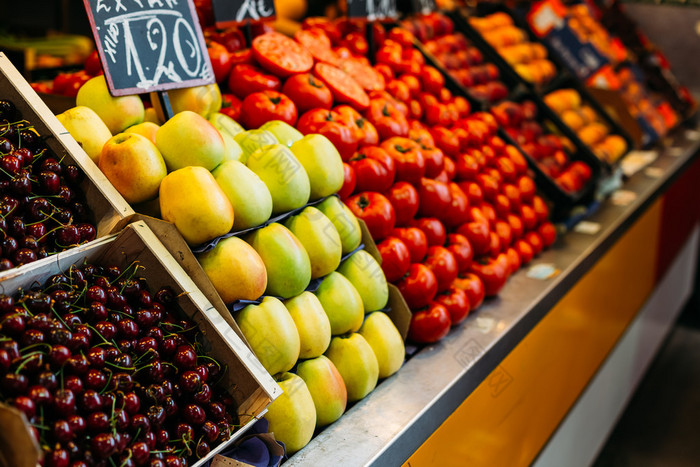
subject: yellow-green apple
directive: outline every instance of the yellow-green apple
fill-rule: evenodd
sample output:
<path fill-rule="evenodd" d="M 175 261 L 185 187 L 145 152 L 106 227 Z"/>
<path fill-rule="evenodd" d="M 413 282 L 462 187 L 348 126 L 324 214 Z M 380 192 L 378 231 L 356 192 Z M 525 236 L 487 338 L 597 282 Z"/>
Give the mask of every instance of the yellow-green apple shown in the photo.
<path fill-rule="evenodd" d="M 235 315 L 236 322 L 257 357 L 265 369 L 272 375 L 288 371 L 293 367 L 299 357 L 300 343 L 299 336 L 293 320 L 286 308 L 280 300 L 274 297 L 265 297 L 260 304 L 252 304 L 247 306 Z"/>
<path fill-rule="evenodd" d="M 167 174 L 165 163 L 157 147 L 147 138 L 135 133 L 119 133 L 108 140 L 104 145 L 97 165 L 128 203 L 139 203 L 157 198 L 161 182 Z"/>
<path fill-rule="evenodd" d="M 112 134 L 109 129 L 95 111 L 86 106 L 79 106 L 68 109 L 64 112 L 57 115 L 57 118 L 70 134 L 81 146 L 93 162 L 97 163 L 99 159 L 102 149 L 107 140 L 111 138 Z"/>
<path fill-rule="evenodd" d="M 277 223 L 272 223 L 247 235 L 245 239 L 260 255 L 266 267 L 268 278 L 266 294 L 286 298 L 290 298 L 299 294 L 308 286 L 311 278 L 311 268 L 308 254 L 301 243 L 294 234 L 281 224 Z"/>
<path fill-rule="evenodd" d="M 405 357 L 405 349 L 403 340 L 395 325 L 385 313 L 381 312 L 371 312 L 365 319 L 363 324 L 358 333 L 362 335 L 373 350 L 378 363 L 378 372 L 379 378 L 385 378 L 393 374 L 401 368 Z"/>
<path fill-rule="evenodd" d="M 316 412 L 316 427 L 322 427 L 334 422 L 344 413 L 347 403 L 347 391 L 342 377 L 331 360 L 322 355 L 318 357 L 300 362 L 297 366 L 297 373 L 305 382 L 313 400 Z"/>
<path fill-rule="evenodd" d="M 213 113 L 217 112 L 221 109 L 222 99 L 220 90 L 217 84 L 210 84 L 170 90 L 167 92 L 173 114 L 174 115 L 186 110 L 194 112 L 206 118 Z M 160 121 L 166 121 L 162 108 L 159 96 L 157 92 L 152 92 L 150 95 L 150 101 Z"/>
<path fill-rule="evenodd" d="M 298 214 L 289 218 L 284 225 L 295 234 L 305 248 L 309 256 L 311 264 L 311 275 L 312 279 L 324 276 L 338 268 L 342 255 L 342 246 L 337 230 L 327 217 L 319 209 L 309 205 Z"/>
<path fill-rule="evenodd" d="M 313 399 L 303 379 L 295 374 L 286 372 L 275 379 L 284 392 L 269 406 L 265 417 L 269 424 L 269 432 L 274 433 L 275 439 L 284 443 L 288 455 L 294 454 L 308 444 L 312 437 L 316 426 L 316 413 Z"/>
<path fill-rule="evenodd" d="M 268 188 L 258 176 L 239 161 L 225 161 L 212 172 L 217 182 L 233 206 L 235 214 L 233 229 L 237 231 L 243 230 L 260 225 L 270 218 L 272 211 L 272 199 Z"/>
<path fill-rule="evenodd" d="M 234 139 L 239 145 L 243 151 L 240 159 L 242 163 L 247 163 L 249 156 L 259 149 L 264 148 L 269 145 L 278 144 L 277 140 L 272 133 L 265 130 L 255 129 L 239 133 L 234 136 Z"/>
<path fill-rule="evenodd" d="M 343 262 L 338 269 L 338 272 L 345 276 L 354 286 L 362 298 L 365 313 L 383 309 L 387 304 L 389 295 L 387 282 L 383 271 L 380 265 L 373 256 L 364 250 L 358 250 Z"/>
<path fill-rule="evenodd" d="M 198 114 L 191 111 L 182 111 L 166 122 L 159 128 L 156 134 L 156 144 L 164 158 L 169 171 L 173 171 L 188 166 L 201 166 L 208 170 L 212 170 L 223 161 L 225 152 L 225 145 L 220 133 L 210 122 Z"/>
<path fill-rule="evenodd" d="M 145 109 L 144 118 L 144 122 L 151 122 L 160 125 L 164 122 L 163 121 L 159 119 L 157 114 L 154 108 L 153 107 L 149 107 Z"/>
<path fill-rule="evenodd" d="M 155 135 L 160 126 L 161 125 L 148 121 L 143 122 L 129 127 L 123 133 L 134 133 L 139 134 L 147 138 L 154 144 L 156 144 L 156 139 Z"/>
<path fill-rule="evenodd" d="M 344 183 L 344 173 L 343 164 L 340 154 L 328 138 L 320 134 L 309 134 L 294 143 L 290 148 L 308 175 L 310 182 L 310 200 L 316 200 L 338 192 Z"/>
<path fill-rule="evenodd" d="M 267 273 L 261 257 L 250 245 L 238 237 L 233 236 L 221 240 L 211 250 L 198 254 L 197 257 L 203 269 L 225 303 L 231 303 L 237 300 L 255 300 L 263 294 L 267 285 Z"/>
<path fill-rule="evenodd" d="M 213 125 L 218 130 L 222 133 L 226 133 L 233 138 L 238 134 L 245 131 L 243 127 L 231 117 L 227 115 L 220 112 L 214 112 L 207 118 Z"/>
<path fill-rule="evenodd" d="M 273 207 L 273 214 L 278 214 L 302 207 L 309 201 L 310 188 L 309 179 L 305 171 L 290 149 L 283 145 L 279 144 L 269 145 L 255 151 L 247 160 L 247 166 L 261 178 L 268 188 L 272 197 Z"/>
<path fill-rule="evenodd" d="M 349 253 L 356 249 L 361 243 L 362 233 L 359 223 L 353 212 L 337 197 L 332 196 L 319 203 L 316 207 L 328 217 L 331 222 L 335 227 L 340 237 L 342 246 L 342 254 L 344 255 Z"/>
<path fill-rule="evenodd" d="M 160 209 L 163 220 L 174 223 L 189 245 L 197 245 L 227 233 L 231 230 L 234 222 L 234 213 L 232 205 L 212 175 L 207 169 L 197 166 L 189 166 L 170 173 L 162 180 L 159 192 Z"/>
<path fill-rule="evenodd" d="M 337 336 L 332 339 L 329 347 L 325 354 L 334 364 L 342 377 L 347 390 L 348 401 L 352 402 L 362 399 L 375 388 L 378 381 L 378 364 L 377 359 L 371 347 L 361 334 L 353 333 L 348 336 Z"/>
<path fill-rule="evenodd" d="M 80 88 L 76 96 L 76 106 L 86 106 L 94 110 L 102 120 L 113 135 L 121 132 L 130 126 L 140 123 L 144 120 L 145 110 L 142 100 L 138 95 L 122 96 L 114 97 L 110 94 L 108 86 L 104 75 L 98 75 L 85 82 Z"/>
<path fill-rule="evenodd" d="M 299 356 L 300 359 L 306 359 L 318 357 L 324 353 L 330 343 L 331 335 L 330 322 L 318 298 L 311 292 L 305 291 L 300 294 L 284 302 L 291 316 L 295 323 L 299 336 L 301 346 Z"/>
<path fill-rule="evenodd" d="M 224 142 L 225 151 L 224 152 L 224 157 L 222 162 L 234 160 L 239 161 L 242 156 L 242 150 L 239 144 L 229 134 L 224 132 L 219 132 Z"/>
<path fill-rule="evenodd" d="M 279 143 L 286 145 L 287 147 L 291 147 L 293 143 L 303 138 L 304 135 L 295 128 L 284 121 L 278 120 L 272 120 L 263 124 L 259 129 L 268 131 L 275 136 Z"/>
<path fill-rule="evenodd" d="M 364 311 L 361 297 L 357 291 L 347 279 L 339 273 L 334 271 L 329 274 L 325 277 L 315 293 L 322 305 L 324 310 L 330 321 L 332 335 L 337 335 L 349 332 L 355 332 L 360 329 L 364 316 Z"/>

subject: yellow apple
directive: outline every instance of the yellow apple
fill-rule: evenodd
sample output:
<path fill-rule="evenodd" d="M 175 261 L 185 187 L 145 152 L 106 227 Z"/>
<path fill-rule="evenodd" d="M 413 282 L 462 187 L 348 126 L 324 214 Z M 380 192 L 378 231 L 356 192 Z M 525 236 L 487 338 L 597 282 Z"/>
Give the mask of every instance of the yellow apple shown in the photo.
<path fill-rule="evenodd" d="M 358 250 L 343 262 L 338 269 L 338 272 L 345 276 L 354 286 L 362 298 L 365 312 L 366 313 L 382 309 L 386 306 L 389 298 L 388 285 L 383 271 L 380 265 L 373 256 L 364 250 Z"/>
<path fill-rule="evenodd" d="M 119 133 L 108 140 L 104 145 L 97 165 L 128 203 L 139 203 L 153 199 L 157 197 L 161 182 L 168 173 L 162 157 L 156 146 L 147 138 L 135 133 Z"/>
<path fill-rule="evenodd" d="M 81 86 L 76 97 L 76 106 L 86 106 L 94 110 L 103 121 L 113 135 L 121 132 L 130 126 L 140 123 L 144 121 L 145 111 L 143 103 L 140 97 L 136 95 L 114 97 L 110 94 L 108 86 L 104 75 L 100 75 L 90 79 Z"/>
<path fill-rule="evenodd" d="M 300 362 L 297 366 L 297 375 L 304 380 L 313 400 L 317 415 L 316 426 L 322 427 L 334 422 L 344 413 L 347 403 L 347 391 L 342 377 L 331 360 L 322 355 L 318 357 Z"/>
<path fill-rule="evenodd" d="M 348 332 L 355 332 L 360 329 L 364 316 L 364 311 L 361 298 L 358 292 L 346 278 L 339 273 L 334 271 L 329 274 L 325 277 L 315 293 L 328 317 L 331 325 L 331 331 L 332 335 L 344 334 Z"/>
<path fill-rule="evenodd" d="M 301 347 L 300 350 L 299 358 L 304 359 L 313 358 L 323 354 L 329 345 L 331 337 L 331 330 L 329 320 L 320 302 L 316 296 L 310 292 L 306 291 L 284 302 L 291 316 L 294 321 L 299 334 Z"/>
<path fill-rule="evenodd" d="M 221 109 L 222 100 L 220 90 L 217 84 L 210 84 L 170 90 L 167 91 L 171 107 L 174 115 L 186 110 L 194 112 L 205 118 L 209 117 L 212 113 L 217 112 Z M 162 108 L 159 97 L 157 92 L 151 92 L 150 97 L 151 103 L 160 121 L 166 121 Z"/>
<path fill-rule="evenodd" d="M 240 159 L 242 163 L 247 163 L 249 156 L 257 150 L 273 144 L 278 144 L 276 137 L 268 131 L 259 129 L 255 129 L 236 133 L 234 139 L 239 145 L 243 152 Z"/>
<path fill-rule="evenodd" d="M 225 152 L 225 145 L 220 133 L 209 121 L 194 112 L 185 110 L 177 114 L 161 126 L 156 133 L 156 144 L 164 158 L 169 171 L 173 171 L 189 166 L 201 166 L 208 170 L 212 170 L 223 161 Z"/>
<path fill-rule="evenodd" d="M 197 255 L 199 262 L 224 302 L 228 304 L 238 300 L 255 300 L 263 294 L 267 285 L 267 274 L 264 263 L 258 254 L 249 244 L 237 237 L 229 237 L 219 241 L 213 249 Z"/>
<path fill-rule="evenodd" d="M 330 196 L 316 206 L 321 211 L 325 214 L 335 227 L 340 237 L 342 245 L 342 254 L 344 255 L 349 253 L 356 249 L 361 243 L 362 233 L 359 223 L 353 212 L 338 198 L 334 196 Z"/>
<path fill-rule="evenodd" d="M 153 107 L 149 107 L 145 109 L 144 118 L 144 122 L 151 122 L 160 125 L 163 123 L 163 120 L 159 119 L 157 114 L 154 108 Z"/>
<path fill-rule="evenodd" d="M 217 182 L 224 192 L 233 206 L 235 214 L 234 230 L 239 231 L 260 225 L 270 218 L 272 211 L 272 199 L 268 188 L 258 176 L 239 161 L 225 161 L 212 172 Z"/>
<path fill-rule="evenodd" d="M 297 237 L 307 251 L 311 264 L 312 279 L 324 276 L 338 268 L 342 254 L 342 247 L 339 235 L 331 222 L 323 213 L 313 206 L 308 206 L 298 214 L 289 218 L 284 224 Z"/>
<path fill-rule="evenodd" d="M 275 439 L 284 443 L 287 455 L 292 455 L 308 444 L 312 437 L 316 426 L 316 413 L 313 399 L 303 379 L 292 373 L 284 373 L 275 379 L 284 392 L 269 406 L 265 417 L 269 424 L 269 432 L 274 433 Z"/>
<path fill-rule="evenodd" d="M 227 133 L 219 131 L 220 134 L 224 142 L 225 151 L 224 152 L 223 162 L 228 161 L 239 161 L 242 156 L 242 150 L 239 144 Z"/>
<path fill-rule="evenodd" d="M 222 134 L 225 133 L 232 137 L 233 139 L 236 135 L 245 131 L 243 127 L 233 119 L 229 116 L 220 112 L 215 112 L 209 115 L 208 119 L 217 130 L 219 130 Z"/>
<path fill-rule="evenodd" d="M 403 340 L 395 325 L 385 313 L 381 312 L 372 312 L 366 317 L 364 322 L 358 333 L 362 335 L 373 350 L 378 363 L 378 372 L 379 378 L 385 378 L 393 374 L 401 368 L 405 357 L 405 349 Z"/>
<path fill-rule="evenodd" d="M 190 245 L 197 245 L 227 233 L 231 230 L 234 222 L 234 212 L 230 202 L 215 180 L 213 176 L 207 169 L 197 166 L 189 166 L 170 173 L 162 180 L 159 192 L 160 209 L 163 219 L 174 224 Z"/>
<path fill-rule="evenodd" d="M 316 200 L 338 192 L 342 187 L 344 180 L 344 173 L 343 164 L 340 154 L 328 138 L 320 134 L 309 134 L 292 144 L 290 148 L 303 167 L 307 174 L 310 182 L 310 200 Z"/>
<path fill-rule="evenodd" d="M 84 106 L 76 106 L 56 116 L 57 118 L 70 134 L 81 146 L 93 162 L 97 163 L 104 145 L 112 136 L 110 130 L 97 114 L 91 108 Z"/>
<path fill-rule="evenodd" d="M 348 336 L 337 336 L 333 338 L 325 355 L 333 362 L 344 381 L 347 391 L 348 401 L 352 402 L 362 399 L 374 389 L 378 381 L 378 363 L 373 350 L 361 334 L 353 333 Z"/>
<path fill-rule="evenodd" d="M 156 133 L 160 126 L 161 125 L 148 121 L 143 122 L 132 126 L 123 131 L 126 133 L 136 133 L 141 135 L 147 138 L 154 144 L 156 144 Z"/>

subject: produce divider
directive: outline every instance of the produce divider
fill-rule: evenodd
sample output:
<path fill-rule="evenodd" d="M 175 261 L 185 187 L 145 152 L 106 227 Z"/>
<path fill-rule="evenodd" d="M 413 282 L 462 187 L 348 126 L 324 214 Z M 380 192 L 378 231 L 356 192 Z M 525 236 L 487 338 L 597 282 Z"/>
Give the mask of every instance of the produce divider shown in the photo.
<path fill-rule="evenodd" d="M 0 424 L 3 428 L 0 432 L 0 465 L 18 467 L 34 467 L 38 464 L 40 452 L 41 452 L 38 443 L 31 434 L 26 416 L 20 410 L 0 402 Z"/>

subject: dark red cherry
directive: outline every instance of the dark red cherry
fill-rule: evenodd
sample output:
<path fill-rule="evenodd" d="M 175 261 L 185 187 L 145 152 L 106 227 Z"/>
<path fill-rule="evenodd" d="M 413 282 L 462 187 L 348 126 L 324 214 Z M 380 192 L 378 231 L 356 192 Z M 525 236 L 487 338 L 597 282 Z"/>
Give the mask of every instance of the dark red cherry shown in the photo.
<path fill-rule="evenodd" d="M 108 433 L 99 433 L 93 437 L 90 444 L 92 451 L 98 458 L 105 459 L 111 456 L 116 450 L 116 443 L 112 435 Z"/>
<path fill-rule="evenodd" d="M 134 415 L 139 411 L 140 407 L 140 399 L 134 392 L 130 392 L 125 394 L 122 399 L 123 403 L 123 407 L 126 412 L 130 415 Z"/>
<path fill-rule="evenodd" d="M 202 425 L 200 428 L 201 431 L 204 435 L 208 442 L 215 442 L 219 435 L 219 430 L 215 423 L 211 421 L 207 420 Z"/>
<path fill-rule="evenodd" d="M 79 376 L 76 375 L 64 376 L 64 387 L 71 390 L 75 394 L 81 394 L 84 388 L 82 380 Z"/>
<path fill-rule="evenodd" d="M 101 432 L 106 431 L 110 429 L 110 421 L 108 415 L 104 412 L 98 411 L 100 412 L 93 412 L 88 415 L 86 419 L 86 424 L 88 429 L 92 431 L 96 431 Z"/>
<path fill-rule="evenodd" d="M 182 410 L 183 416 L 185 421 L 193 425 L 199 425 L 203 424 L 206 419 L 206 415 L 204 410 L 199 405 L 190 403 L 185 405 Z"/>
<path fill-rule="evenodd" d="M 36 410 L 36 405 L 34 401 L 30 398 L 26 396 L 19 396 L 13 401 L 12 405 L 19 410 L 24 413 L 28 420 L 35 416 Z"/>
<path fill-rule="evenodd" d="M 82 416 L 78 415 L 75 415 L 68 417 L 67 421 L 75 434 L 78 435 L 82 434 L 87 426 L 85 420 Z"/>
<path fill-rule="evenodd" d="M 37 175 L 37 179 L 40 192 L 47 195 L 54 195 L 58 193 L 60 186 L 60 179 L 59 175 L 55 172 L 44 170 Z"/>
<path fill-rule="evenodd" d="M 202 378 L 197 372 L 189 370 L 182 373 L 179 379 L 180 386 L 184 391 L 189 392 L 194 392 L 199 390 L 202 384 Z"/>
<path fill-rule="evenodd" d="M 178 368 L 183 369 L 191 369 L 196 366 L 196 362 L 197 356 L 194 350 L 191 346 L 187 345 L 182 345 L 177 348 L 173 357 L 173 362 Z"/>
<path fill-rule="evenodd" d="M 49 371 L 41 371 L 36 377 L 36 383 L 44 386 L 51 391 L 53 391 L 57 388 L 58 384 L 58 380 L 56 376 L 53 372 Z"/>
<path fill-rule="evenodd" d="M 76 401 L 75 396 L 73 391 L 69 389 L 63 388 L 64 389 L 59 389 L 55 392 L 54 397 L 53 406 L 56 411 L 63 416 L 72 415 L 76 410 Z"/>
<path fill-rule="evenodd" d="M 81 398 L 81 406 L 84 411 L 89 412 L 94 412 L 98 410 L 102 407 L 103 403 L 103 399 L 100 393 L 91 389 L 87 389 L 83 394 Z"/>
<path fill-rule="evenodd" d="M 26 323 L 24 317 L 20 314 L 13 314 L 5 317 L 0 324 L 0 329 L 4 334 L 12 336 L 16 336 L 20 335 L 25 331 Z"/>
<path fill-rule="evenodd" d="M 56 241 L 58 245 L 62 247 L 66 247 L 78 244 L 80 241 L 80 235 L 78 230 L 76 226 L 72 225 L 68 225 L 59 228 L 56 232 Z"/>
<path fill-rule="evenodd" d="M 52 433 L 55 440 L 61 443 L 65 443 L 71 440 L 74 436 L 73 430 L 71 428 L 69 423 L 65 420 L 57 420 L 53 425 Z"/>
<path fill-rule="evenodd" d="M 27 394 L 29 398 L 33 400 L 35 404 L 40 405 L 44 405 L 50 403 L 52 400 L 52 396 L 50 391 L 46 387 L 39 385 L 35 385 L 30 387 Z"/>

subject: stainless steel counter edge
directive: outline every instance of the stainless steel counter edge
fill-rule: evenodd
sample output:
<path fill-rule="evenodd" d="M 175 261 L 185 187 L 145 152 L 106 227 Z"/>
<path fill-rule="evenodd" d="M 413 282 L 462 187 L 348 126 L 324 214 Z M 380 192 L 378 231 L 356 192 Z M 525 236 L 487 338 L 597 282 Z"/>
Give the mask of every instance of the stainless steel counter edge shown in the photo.
<path fill-rule="evenodd" d="M 669 138 L 665 147 L 657 149 L 660 157 L 650 166 L 656 169 L 638 172 L 625 182 L 622 189 L 635 193 L 637 198 L 625 206 L 616 205 L 609 199 L 587 220 L 601 224 L 600 230 L 592 235 L 571 231 L 560 237 L 552 248 L 542 254 L 527 267 L 512 276 L 497 298 L 487 300 L 481 308 L 452 330 L 448 336 L 437 344 L 423 348 L 407 362 L 398 373 L 380 383 L 373 393 L 353 406 L 341 419 L 317 435 L 306 447 L 287 462 L 288 466 L 355 465 L 400 465 L 415 451 L 501 362 L 507 355 L 648 207 L 696 157 L 700 151 L 700 133 L 694 130 L 679 129 Z M 552 264 L 562 272 L 550 279 L 543 280 L 527 277 L 526 270 L 536 264 Z"/>

